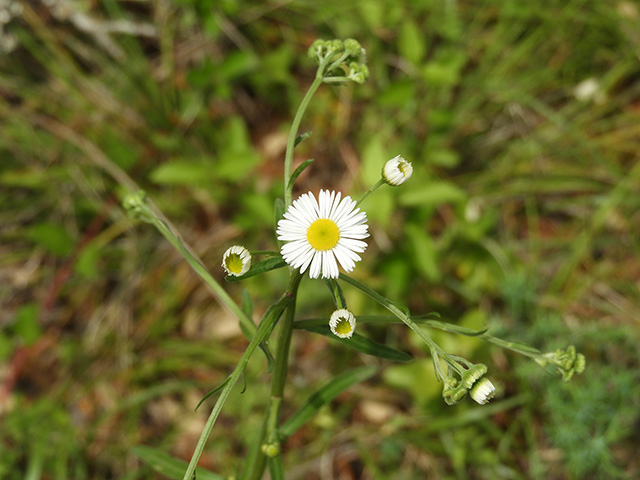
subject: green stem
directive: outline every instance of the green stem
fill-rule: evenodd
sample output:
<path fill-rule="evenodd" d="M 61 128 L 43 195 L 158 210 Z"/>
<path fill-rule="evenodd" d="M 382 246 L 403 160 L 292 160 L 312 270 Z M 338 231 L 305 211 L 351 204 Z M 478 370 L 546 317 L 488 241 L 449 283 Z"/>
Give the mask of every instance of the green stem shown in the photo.
<path fill-rule="evenodd" d="M 533 347 L 516 342 L 512 342 L 498 338 L 488 334 L 482 334 L 477 337 L 491 343 L 492 343 L 506 349 L 534 359 L 545 359 L 544 354 L 538 350 Z"/>
<path fill-rule="evenodd" d="M 382 177 L 381 179 L 379 179 L 377 183 L 370 188 L 362 195 L 358 201 L 357 200 L 356 206 L 359 206 L 364 200 L 365 199 L 378 188 L 382 185 L 386 183 Z"/>
<path fill-rule="evenodd" d="M 411 319 L 409 315 L 401 310 L 395 303 L 371 289 L 365 285 L 341 273 L 339 278 L 357 288 L 391 312 L 395 316 L 401 320 L 421 338 L 429 347 L 432 352 L 436 352 L 441 357 L 454 369 L 461 375 L 466 371 L 461 365 L 452 358 L 436 343 Z"/>
<path fill-rule="evenodd" d="M 284 310 L 292 300 L 291 294 L 287 291 L 274 306 L 274 308 L 268 310 L 269 315 L 265 316 L 258 327 L 256 334 L 250 343 L 236 366 L 231 374 L 227 383 L 222 390 L 218 399 L 207 421 L 197 444 L 193 455 L 183 478 L 183 480 L 192 480 L 195 470 L 208 438 L 212 430 L 216 420 L 233 387 L 242 374 L 251 357 L 260 343 L 266 340 L 274 325 L 277 321 Z"/>
<path fill-rule="evenodd" d="M 253 441 L 248 452 L 240 479 L 241 480 L 259 480 L 262 476 L 266 466 L 266 456 L 262 453 L 261 448 L 264 442 L 267 427 L 268 417 L 262 421 L 262 424 L 260 430 Z"/>
<path fill-rule="evenodd" d="M 270 444 L 279 444 L 279 437 L 278 433 L 280 410 L 288 367 L 288 360 L 294 321 L 297 292 L 302 276 L 299 272 L 294 270 L 291 274 L 286 295 L 289 299 L 280 328 L 275 356 L 275 363 L 271 387 L 271 394 L 266 425 L 266 442 Z M 246 466 L 250 473 L 246 480 L 257 480 L 261 477 L 265 467 L 264 454 L 253 459 L 254 464 Z M 270 462 L 271 469 L 275 465 Z"/>
<path fill-rule="evenodd" d="M 253 321 L 249 318 L 222 287 L 212 276 L 205 267 L 185 246 L 181 240 L 169 227 L 165 222 L 161 219 L 147 206 L 148 211 L 152 223 L 161 233 L 179 252 L 185 259 L 197 274 L 204 280 L 207 285 L 223 303 L 228 308 L 237 316 L 244 329 L 249 335 L 249 339 L 256 335 L 257 328 Z"/>
<path fill-rule="evenodd" d="M 292 198 L 292 191 L 293 185 L 290 185 L 290 179 L 292 172 L 293 152 L 298 130 L 304 113 L 311 99 L 316 91 L 323 81 L 323 67 L 318 69 L 315 80 L 314 81 L 307 92 L 298 108 L 290 129 L 285 157 L 284 174 L 284 197 L 285 209 L 291 204 Z"/>
<path fill-rule="evenodd" d="M 271 393 L 271 397 L 281 397 L 284 390 L 288 366 L 288 359 L 295 312 L 295 303 L 298 287 L 302 276 L 298 271 L 294 270 L 291 274 L 288 291 L 291 296 L 291 300 L 285 312 L 283 321 L 280 328 L 276 353 L 275 352 L 276 361 L 272 378 Z"/>

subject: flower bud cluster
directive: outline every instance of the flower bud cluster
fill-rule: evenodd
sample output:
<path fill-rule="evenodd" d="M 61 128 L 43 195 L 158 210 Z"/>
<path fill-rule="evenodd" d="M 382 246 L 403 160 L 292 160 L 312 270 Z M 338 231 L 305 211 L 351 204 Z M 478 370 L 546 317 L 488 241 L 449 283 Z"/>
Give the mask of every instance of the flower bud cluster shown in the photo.
<path fill-rule="evenodd" d="M 454 405 L 458 403 L 469 393 L 470 397 L 479 404 L 483 405 L 493 398 L 495 393 L 495 388 L 491 381 L 483 376 L 487 373 L 487 366 L 483 364 L 472 364 L 462 375 L 460 381 L 451 376 L 446 376 L 442 379 L 444 384 L 442 396 L 447 405 Z"/>
<path fill-rule="evenodd" d="M 366 65 L 366 52 L 356 40 L 352 39 L 340 40 L 336 39 L 332 40 L 325 40 L 317 39 L 310 47 L 308 51 L 309 57 L 316 61 L 319 66 L 319 70 L 318 74 L 328 83 L 345 83 L 352 81 L 360 84 L 364 83 L 369 76 L 369 71 Z"/>
<path fill-rule="evenodd" d="M 565 382 L 570 381 L 574 374 L 580 374 L 585 370 L 586 362 L 584 355 L 580 353 L 577 353 L 575 347 L 571 345 L 564 349 L 559 349 L 554 352 L 544 354 L 544 358 L 558 368 L 557 374 L 561 376 Z"/>
<path fill-rule="evenodd" d="M 137 192 L 128 194 L 124 198 L 122 203 L 125 210 L 130 218 L 142 220 L 146 222 L 151 222 L 153 218 L 146 201 L 147 197 L 146 192 L 142 190 L 138 190 Z"/>

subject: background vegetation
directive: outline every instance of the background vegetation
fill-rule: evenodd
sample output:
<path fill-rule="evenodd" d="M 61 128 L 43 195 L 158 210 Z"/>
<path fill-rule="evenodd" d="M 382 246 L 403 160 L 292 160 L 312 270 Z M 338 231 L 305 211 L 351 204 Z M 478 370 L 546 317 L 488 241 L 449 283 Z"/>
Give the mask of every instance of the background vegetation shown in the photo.
<path fill-rule="evenodd" d="M 367 49 L 371 78 L 363 87 L 321 88 L 302 124 L 314 134 L 296 150 L 296 162 L 317 159 L 299 180 L 299 192 L 330 187 L 357 195 L 377 180 L 383 162 L 400 153 L 414 163 L 414 177 L 402 188 L 380 190 L 365 203 L 372 231 L 370 246 L 355 275 L 418 312 L 438 311 L 446 319 L 472 328 L 487 324 L 493 333 L 550 351 L 573 343 L 588 357 L 586 373 L 566 385 L 528 360 L 472 339 L 436 334 L 444 349 L 488 365 L 498 398 L 484 408 L 467 401 L 455 408 L 444 405 L 425 350 L 405 328 L 363 327 L 367 335 L 410 352 L 417 358 L 407 364 L 387 364 L 383 374 L 347 391 L 286 443 L 286 459 L 290 479 L 506 479 L 639 478 L 640 362 L 638 351 L 640 308 L 640 8 L 634 1 L 426 0 L 297 1 L 201 0 L 47 0 L 24 2 L 0 1 L 0 407 L 0 477 L 6 479 L 165 479 L 137 458 L 131 447 L 148 444 L 188 461 L 211 405 L 192 411 L 202 395 L 225 378 L 246 345 L 233 317 L 222 309 L 181 258 L 153 228 L 128 221 L 119 205 L 123 193 L 138 185 L 145 189 L 220 280 L 220 254 L 234 242 L 253 249 L 274 248 L 272 204 L 282 189 L 282 164 L 288 124 L 315 71 L 305 52 L 315 38 L 354 37 Z M 226 476 L 235 473 L 267 403 L 264 359 L 256 357 L 247 372 L 247 391 L 231 394 L 200 465 Z M 297 332 L 287 402 L 291 410 L 327 380 L 351 366 L 374 362 L 322 337 Z M 272 272 L 268 283 L 248 281 L 228 288 L 238 300 L 246 287 L 259 314 L 284 287 L 285 273 Z M 310 280 L 301 285 L 301 315 L 330 315 L 329 299 Z M 348 291 L 354 313 L 376 313 L 365 300 Z"/>

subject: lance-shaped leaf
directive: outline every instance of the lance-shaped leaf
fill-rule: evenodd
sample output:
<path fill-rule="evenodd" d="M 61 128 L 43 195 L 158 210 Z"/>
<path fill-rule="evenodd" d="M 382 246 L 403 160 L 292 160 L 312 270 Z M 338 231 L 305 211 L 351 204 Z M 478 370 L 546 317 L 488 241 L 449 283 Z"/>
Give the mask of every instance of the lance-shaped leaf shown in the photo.
<path fill-rule="evenodd" d="M 272 270 L 281 268 L 287 265 L 285 261 L 279 256 L 273 256 L 262 261 L 252 264 L 251 268 L 242 276 L 238 276 L 226 275 L 225 280 L 231 283 L 237 282 Z"/>
<path fill-rule="evenodd" d="M 132 449 L 133 453 L 157 472 L 169 479 L 174 480 L 182 480 L 183 476 L 188 464 L 181 460 L 175 458 L 160 450 L 146 446 L 134 446 Z M 202 468 L 197 468 L 195 473 L 198 480 L 225 480 L 223 477 Z"/>
<path fill-rule="evenodd" d="M 363 353 L 381 358 L 402 362 L 406 362 L 412 360 L 412 356 L 408 354 L 372 340 L 356 333 L 349 339 L 338 337 L 332 333 L 328 325 L 305 325 L 304 322 L 296 322 L 295 328 L 301 329 L 323 335 L 348 347 Z"/>
<path fill-rule="evenodd" d="M 280 428 L 280 432 L 283 437 L 287 437 L 291 435 L 305 423 L 325 404 L 332 400 L 352 385 L 365 380 L 373 376 L 379 369 L 375 366 L 364 366 L 349 371 L 338 376 L 318 391 L 309 397 L 306 403 L 288 419 Z"/>
<path fill-rule="evenodd" d="M 434 328 L 451 333 L 461 334 L 467 336 L 481 336 L 488 331 L 488 326 L 480 330 L 476 330 L 465 327 L 460 326 L 453 324 L 432 320 L 426 320 L 420 321 L 419 319 L 413 318 L 415 322 L 428 327 Z"/>
<path fill-rule="evenodd" d="M 275 225 L 277 229 L 277 224 L 280 219 L 282 219 L 283 216 L 285 212 L 285 208 L 283 200 L 281 198 L 277 198 L 274 202 L 274 215 Z"/>
<path fill-rule="evenodd" d="M 347 304 L 343 292 L 338 282 L 333 279 L 325 279 L 325 283 L 328 287 L 332 294 L 336 308 L 341 309 L 347 309 Z"/>
<path fill-rule="evenodd" d="M 312 131 L 308 131 L 302 134 L 297 137 L 296 138 L 294 142 L 294 147 L 296 147 L 303 141 L 308 138 L 312 135 Z"/>
<path fill-rule="evenodd" d="M 227 383 L 229 382 L 230 378 L 228 377 L 224 382 L 210 391 L 201 399 L 197 405 L 194 410 L 197 411 L 201 404 L 217 392 L 224 388 Z"/>
<path fill-rule="evenodd" d="M 299 176 L 307 167 L 313 163 L 314 159 L 308 159 L 296 168 L 294 172 L 292 174 L 289 180 L 288 184 L 288 188 L 291 189 L 293 185 Z"/>

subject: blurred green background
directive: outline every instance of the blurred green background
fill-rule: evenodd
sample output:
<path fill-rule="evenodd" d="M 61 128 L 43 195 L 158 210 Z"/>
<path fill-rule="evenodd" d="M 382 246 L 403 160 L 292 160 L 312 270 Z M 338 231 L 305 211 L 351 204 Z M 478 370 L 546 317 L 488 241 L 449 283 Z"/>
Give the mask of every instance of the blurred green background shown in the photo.
<path fill-rule="evenodd" d="M 165 479 L 131 453 L 134 445 L 149 445 L 188 461 L 212 404 L 193 412 L 198 400 L 230 372 L 247 344 L 232 316 L 220 306 L 178 254 L 151 226 L 128 221 L 118 203 L 136 184 L 145 189 L 222 282 L 221 253 L 234 242 L 252 249 L 275 249 L 272 203 L 282 192 L 282 166 L 288 126 L 316 70 L 305 52 L 315 38 L 355 38 L 366 48 L 371 76 L 365 86 L 321 87 L 302 124 L 314 134 L 296 150 L 295 165 L 310 157 L 317 161 L 300 177 L 295 194 L 331 187 L 356 196 L 377 180 L 384 161 L 400 153 L 413 162 L 414 176 L 404 187 L 380 189 L 363 204 L 370 219 L 370 246 L 354 275 L 394 300 L 406 302 L 414 313 L 438 311 L 444 319 L 470 327 L 489 326 L 492 333 L 549 351 L 575 344 L 587 357 L 587 371 L 566 385 L 528 360 L 469 338 L 433 333 L 445 350 L 487 365 L 498 390 L 496 400 L 483 408 L 469 401 L 447 408 L 425 347 L 403 327 L 359 326 L 360 333 L 412 353 L 417 359 L 406 364 L 384 363 L 383 373 L 341 395 L 284 445 L 288 479 L 615 479 L 640 477 L 640 359 L 638 353 L 640 302 L 640 8 L 635 1 L 425 0 L 296 1 L 292 0 L 79 0 L 0 1 L 0 479 Z M 246 442 L 259 426 L 269 393 L 264 359 L 256 355 L 246 375 L 247 391 L 237 388 L 223 410 L 200 464 L 227 477 L 241 466 Z M 295 333 L 285 416 L 331 377 L 351 367 L 376 362 L 311 333 Z M 247 289 L 259 315 L 285 287 L 285 271 L 227 287 L 236 299 Z M 317 294 L 317 282 L 305 281 L 301 288 L 300 317 L 330 315 L 329 293 Z M 357 314 L 379 312 L 371 304 L 347 289 L 350 308 Z"/>

